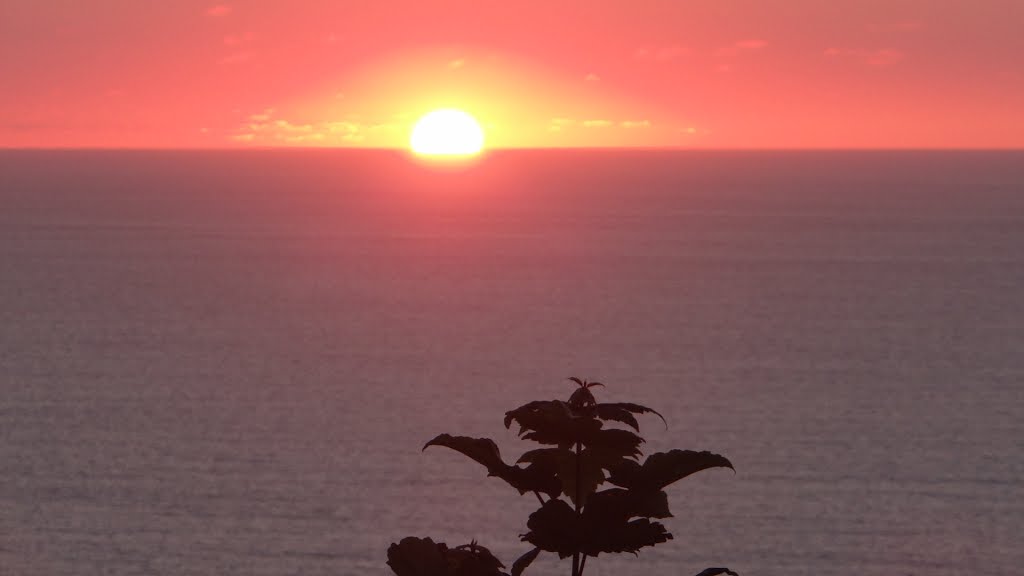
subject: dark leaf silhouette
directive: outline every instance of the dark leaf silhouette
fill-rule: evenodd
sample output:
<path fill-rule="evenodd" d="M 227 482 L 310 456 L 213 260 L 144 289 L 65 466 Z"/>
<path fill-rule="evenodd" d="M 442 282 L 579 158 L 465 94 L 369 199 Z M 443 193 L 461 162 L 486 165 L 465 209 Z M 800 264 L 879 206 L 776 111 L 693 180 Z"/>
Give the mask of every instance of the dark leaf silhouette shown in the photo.
<path fill-rule="evenodd" d="M 672 538 L 662 524 L 643 518 L 627 521 L 629 514 L 607 514 L 595 513 L 578 516 L 568 504 L 561 500 L 553 500 L 546 503 L 529 517 L 527 525 L 530 531 L 522 538 L 543 550 L 557 553 L 562 559 L 580 551 L 594 557 L 601 553 L 637 552 L 640 548 L 664 542 Z M 599 495 L 594 494 L 595 501 Z"/>
<path fill-rule="evenodd" d="M 579 387 L 570 397 L 568 403 L 576 408 L 581 408 L 596 405 L 596 399 L 587 387 Z"/>
<path fill-rule="evenodd" d="M 628 552 L 636 554 L 643 547 L 652 546 L 672 539 L 672 535 L 666 531 L 662 524 L 643 518 L 624 523 L 585 524 L 586 535 L 583 553 L 595 557 L 601 553 L 615 553 Z"/>
<path fill-rule="evenodd" d="M 712 568 L 708 568 L 696 575 L 697 576 L 718 576 L 724 574 L 731 576 L 739 576 L 737 573 L 727 568 L 719 567 L 714 567 Z"/>
<path fill-rule="evenodd" d="M 687 450 L 673 450 L 667 453 L 657 453 L 650 455 L 642 465 L 627 460 L 612 469 L 607 481 L 618 486 L 636 490 L 658 490 L 696 472 L 715 467 L 726 467 L 733 469 L 731 462 L 724 457 L 707 451 L 699 452 Z"/>
<path fill-rule="evenodd" d="M 436 544 L 429 538 L 406 537 L 396 544 L 392 543 L 387 552 L 387 564 L 397 576 L 445 576 L 448 572 L 448 566 L 445 558 L 443 545 Z"/>
<path fill-rule="evenodd" d="M 610 420 L 622 422 L 628 424 L 639 432 L 639 426 L 633 414 L 641 414 L 652 413 L 658 416 L 663 422 L 667 429 L 667 423 L 662 415 L 658 412 L 650 408 L 634 403 L 602 403 L 596 405 L 597 416 L 603 420 Z"/>
<path fill-rule="evenodd" d="M 528 451 L 519 458 L 518 463 L 528 463 L 556 467 L 564 460 L 573 454 L 568 448 L 541 448 Z"/>
<path fill-rule="evenodd" d="M 596 490 L 599 485 L 605 481 L 605 476 L 600 463 L 593 459 L 586 457 L 585 453 L 578 456 L 570 451 L 567 458 L 559 462 L 558 476 L 562 484 L 562 491 L 574 504 L 585 505 L 588 497 Z"/>
<path fill-rule="evenodd" d="M 565 558 L 579 552 L 582 547 L 582 539 L 581 520 L 574 510 L 563 500 L 550 500 L 542 505 L 540 509 L 531 514 L 526 525 L 530 531 L 521 538 L 543 550 L 559 554 L 559 558 Z"/>
<path fill-rule="evenodd" d="M 570 396 L 568 403 L 576 409 L 591 408 L 596 405 L 596 400 L 589 388 L 599 386 L 605 386 L 599 382 L 588 382 L 575 377 L 571 377 L 568 379 L 574 382 L 580 387 Z"/>
<path fill-rule="evenodd" d="M 501 458 L 499 449 L 493 440 L 485 438 L 474 438 L 463 436 L 452 436 L 448 434 L 441 434 L 424 444 L 423 450 L 431 446 L 444 446 L 460 452 L 473 460 L 485 466 L 488 470 L 489 474 L 494 475 L 506 466 Z"/>
<path fill-rule="evenodd" d="M 667 495 L 662 491 L 637 493 L 622 489 L 610 489 L 593 494 L 581 517 L 586 530 L 584 550 L 587 554 L 595 556 L 599 553 L 626 552 L 636 553 L 641 547 L 650 546 L 671 539 L 671 536 L 659 522 L 649 522 L 648 517 L 663 518 L 671 516 L 668 508 Z"/>
<path fill-rule="evenodd" d="M 540 547 L 536 547 L 519 557 L 513 564 L 510 576 L 520 576 L 527 567 L 537 558 L 541 551 Z"/>
<path fill-rule="evenodd" d="M 598 420 L 587 417 L 585 413 L 575 409 L 568 402 L 557 401 L 533 401 L 505 414 L 505 427 L 509 428 L 514 420 L 520 427 L 519 434 L 522 438 L 544 444 L 569 448 L 601 428 L 603 424 Z"/>
<path fill-rule="evenodd" d="M 637 458 L 640 454 L 639 445 L 645 441 L 631 431 L 615 429 L 605 429 L 595 431 L 582 441 L 591 458 L 598 462 L 602 467 L 609 468 L 629 458 Z"/>
<path fill-rule="evenodd" d="M 583 512 L 583 517 L 587 522 L 624 521 L 637 517 L 664 519 L 672 516 L 668 504 L 667 494 L 663 491 L 635 491 L 618 488 L 614 488 L 597 492 L 592 495 L 587 507 Z"/>
<path fill-rule="evenodd" d="M 539 492 L 556 498 L 562 489 L 559 480 L 555 477 L 556 469 L 552 466 L 528 466 L 526 469 L 505 464 L 501 458 L 499 449 L 492 440 L 484 438 L 475 438 L 442 434 L 429 441 L 424 447 L 424 451 L 428 446 L 441 446 L 450 448 L 463 454 L 486 467 L 489 475 L 501 478 L 522 493 L 531 492 Z"/>
<path fill-rule="evenodd" d="M 629 411 L 613 405 L 603 404 L 599 404 L 595 406 L 595 415 L 602 420 L 619 422 L 628 425 L 639 433 L 639 423 L 634 415 Z"/>
<path fill-rule="evenodd" d="M 509 466 L 498 476 L 515 488 L 522 494 L 529 492 L 536 492 L 545 494 L 552 498 L 557 498 L 561 490 L 561 483 L 557 476 L 557 470 L 538 463 L 528 465 L 525 469 L 517 466 Z"/>
<path fill-rule="evenodd" d="M 520 427 L 519 435 L 522 436 L 526 430 L 535 429 L 537 424 L 544 420 L 553 418 L 552 411 L 561 410 L 565 411 L 568 418 L 568 404 L 555 400 L 549 401 L 532 401 L 506 413 L 504 419 L 504 424 L 507 429 L 510 428 L 513 421 L 519 423 Z"/>
<path fill-rule="evenodd" d="M 435 543 L 429 538 L 408 537 L 389 547 L 387 563 L 397 576 L 508 576 L 499 569 L 504 567 L 499 560 L 486 548 L 475 543 L 459 546 L 451 550 L 443 543 Z"/>

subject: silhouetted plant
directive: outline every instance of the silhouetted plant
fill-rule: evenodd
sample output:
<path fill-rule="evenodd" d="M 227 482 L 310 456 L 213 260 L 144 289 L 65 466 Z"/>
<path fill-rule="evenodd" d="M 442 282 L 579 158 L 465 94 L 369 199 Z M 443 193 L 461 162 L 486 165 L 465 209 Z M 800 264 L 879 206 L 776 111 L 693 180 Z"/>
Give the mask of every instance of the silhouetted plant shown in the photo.
<path fill-rule="evenodd" d="M 700 470 L 716 467 L 734 468 L 728 459 L 717 454 L 679 449 L 650 455 L 642 464 L 638 462 L 642 442 L 636 415 L 651 413 L 665 419 L 655 410 L 633 403 L 597 403 L 591 389 L 604 384 L 569 378 L 578 385 L 567 402 L 555 400 L 530 402 L 505 414 L 505 428 L 518 423 L 520 437 L 546 446 L 525 452 L 513 466 L 505 463 L 494 440 L 440 434 L 423 447 L 442 446 L 454 449 L 486 467 L 489 476 L 499 477 L 523 494 L 533 492 L 541 505 L 527 520 L 528 532 L 520 537 L 535 547 L 513 562 L 510 576 L 519 576 L 542 551 L 557 553 L 561 559 L 572 557 L 572 576 L 581 576 L 588 558 L 604 553 L 637 552 L 640 548 L 665 542 L 673 537 L 657 519 L 671 518 L 665 487 Z M 435 543 L 429 538 L 408 537 L 388 548 L 388 564 L 397 576 L 507 576 L 500 561 L 476 542 L 450 549 L 443 543 Z M 697 576 L 736 575 L 726 568 L 708 568 Z M 605 427 L 605 423 L 618 423 L 636 430 Z M 598 491 L 605 481 L 615 487 Z"/>

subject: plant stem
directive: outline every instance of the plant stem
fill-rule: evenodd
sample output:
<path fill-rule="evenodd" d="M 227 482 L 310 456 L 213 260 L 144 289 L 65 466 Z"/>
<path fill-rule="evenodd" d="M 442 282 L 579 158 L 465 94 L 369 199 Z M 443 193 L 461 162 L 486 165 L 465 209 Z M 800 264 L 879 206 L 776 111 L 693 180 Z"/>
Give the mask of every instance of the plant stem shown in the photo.
<path fill-rule="evenodd" d="M 581 447 L 581 443 L 577 442 L 575 448 L 575 467 L 576 471 L 575 478 L 574 504 L 577 517 L 580 517 L 580 479 L 581 465 L 580 461 Z M 582 572 L 582 567 L 580 563 L 580 555 L 578 551 L 573 554 L 572 576 L 580 576 Z M 585 555 L 584 560 L 585 563 Z"/>
<path fill-rule="evenodd" d="M 586 562 L 588 555 L 584 554 L 581 561 L 578 572 L 578 576 L 582 576 Z"/>
<path fill-rule="evenodd" d="M 539 493 L 540 492 L 534 491 L 534 493 L 536 496 L 541 505 L 543 506 L 544 502 L 544 501 Z"/>

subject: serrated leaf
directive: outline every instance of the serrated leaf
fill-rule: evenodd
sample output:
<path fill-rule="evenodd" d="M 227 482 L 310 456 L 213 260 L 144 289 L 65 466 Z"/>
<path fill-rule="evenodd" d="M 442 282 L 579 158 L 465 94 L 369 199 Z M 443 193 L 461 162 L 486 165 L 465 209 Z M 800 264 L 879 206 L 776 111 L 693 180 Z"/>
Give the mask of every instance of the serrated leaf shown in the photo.
<path fill-rule="evenodd" d="M 658 544 L 672 539 L 672 535 L 666 531 L 665 527 L 658 522 L 653 522 L 645 518 L 641 518 L 627 523 L 606 524 L 586 524 L 587 535 L 583 551 L 586 555 L 597 556 L 601 553 L 615 553 L 628 552 L 636 554 L 641 548 Z"/>
<path fill-rule="evenodd" d="M 511 572 L 511 576 L 520 576 L 523 572 L 539 555 L 542 548 L 536 547 L 519 557 L 513 564 Z"/>
<path fill-rule="evenodd" d="M 446 576 L 448 569 L 447 562 L 445 558 L 443 544 L 438 545 L 428 538 L 405 537 L 398 543 L 392 543 L 387 552 L 387 564 L 397 576 Z"/>
<path fill-rule="evenodd" d="M 505 420 L 506 427 L 510 427 L 512 422 L 518 423 L 520 427 L 518 434 L 522 438 L 543 444 L 570 447 L 602 427 L 602 423 L 584 411 L 578 411 L 566 402 L 554 400 L 531 402 L 506 413 Z"/>
<path fill-rule="evenodd" d="M 522 536 L 522 540 L 529 542 L 542 550 L 557 553 L 560 558 L 566 558 L 581 550 L 582 546 L 582 528 L 580 519 L 575 512 L 565 501 L 558 499 L 548 500 L 540 509 L 530 515 L 527 524 L 529 532 Z"/>
<path fill-rule="evenodd" d="M 584 438 L 582 443 L 592 459 L 596 461 L 604 468 L 610 468 L 628 459 L 640 456 L 639 445 L 645 441 L 638 435 L 626 430 L 614 429 L 594 430 L 588 437 Z"/>
<path fill-rule="evenodd" d="M 387 563 L 397 576 L 509 576 L 500 571 L 503 565 L 488 549 L 473 542 L 450 550 L 444 543 L 435 543 L 429 538 L 408 537 L 389 547 Z"/>
<path fill-rule="evenodd" d="M 667 453 L 657 453 L 650 455 L 642 465 L 627 460 L 610 471 L 608 481 L 615 485 L 634 490 L 658 490 L 692 474 L 709 468 L 722 467 L 734 469 L 730 461 L 723 456 L 706 451 L 698 452 L 687 450 L 673 450 Z"/>
<path fill-rule="evenodd" d="M 658 416 L 663 422 L 667 429 L 667 423 L 664 417 L 658 412 L 645 406 L 633 403 L 602 403 L 595 406 L 598 412 L 598 416 L 604 419 L 615 419 L 613 418 L 605 418 L 599 415 L 603 409 L 609 413 L 619 413 L 619 411 L 623 411 L 634 414 L 643 414 L 652 413 Z"/>
<path fill-rule="evenodd" d="M 534 418 L 539 418 L 544 414 L 560 408 L 558 405 L 563 403 L 559 401 L 532 401 L 513 410 L 506 412 L 504 422 L 506 428 L 510 428 L 512 422 L 515 421 L 521 425 L 520 436 L 525 425 L 524 422 L 528 424 L 532 422 Z"/>
<path fill-rule="evenodd" d="M 639 432 L 639 423 L 630 411 L 613 405 L 603 404 L 597 404 L 595 408 L 596 417 L 606 421 L 614 421 L 626 424 Z"/>

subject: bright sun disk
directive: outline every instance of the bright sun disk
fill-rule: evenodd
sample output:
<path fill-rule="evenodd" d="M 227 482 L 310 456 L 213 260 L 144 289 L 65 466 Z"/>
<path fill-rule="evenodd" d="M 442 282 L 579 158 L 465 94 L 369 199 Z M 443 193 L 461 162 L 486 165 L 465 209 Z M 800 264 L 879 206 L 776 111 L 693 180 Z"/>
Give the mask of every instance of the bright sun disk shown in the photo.
<path fill-rule="evenodd" d="M 439 109 L 426 114 L 416 122 L 411 134 L 410 145 L 413 152 L 419 155 L 436 156 L 466 156 L 478 154 L 482 150 L 484 142 L 484 133 L 478 122 L 469 114 L 463 111 L 454 109 Z"/>

